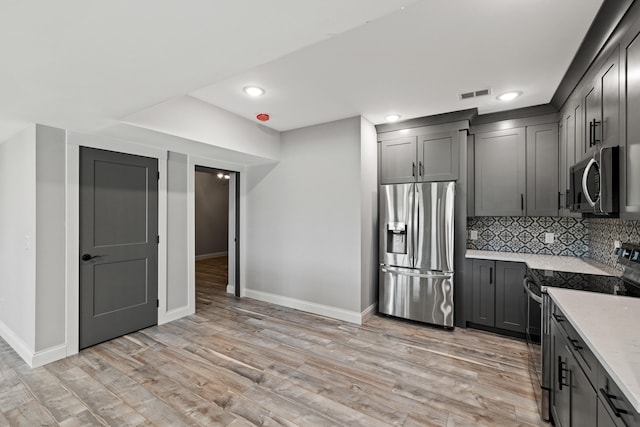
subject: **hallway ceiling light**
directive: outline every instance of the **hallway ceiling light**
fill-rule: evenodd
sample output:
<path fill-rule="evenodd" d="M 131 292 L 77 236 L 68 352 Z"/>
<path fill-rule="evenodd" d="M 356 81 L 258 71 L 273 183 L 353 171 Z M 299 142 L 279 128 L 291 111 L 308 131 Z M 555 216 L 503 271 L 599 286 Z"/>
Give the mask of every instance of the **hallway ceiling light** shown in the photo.
<path fill-rule="evenodd" d="M 224 179 L 229 180 L 230 179 L 230 175 L 226 174 L 224 175 Z"/>
<path fill-rule="evenodd" d="M 221 179 L 224 177 L 224 174 L 222 173 L 218 173 L 217 176 L 220 180 Z"/>
<path fill-rule="evenodd" d="M 388 122 L 394 122 L 399 120 L 401 116 L 398 114 L 392 114 L 385 116 L 385 120 Z"/>
<path fill-rule="evenodd" d="M 265 90 L 259 87 L 255 86 L 247 86 L 243 88 L 243 91 L 247 94 L 251 96 L 256 97 L 263 95 L 265 92 Z"/>
<path fill-rule="evenodd" d="M 518 91 L 510 91 L 512 92 L 507 92 L 502 94 L 497 97 L 498 100 L 505 101 L 509 101 L 514 99 L 522 95 L 522 92 Z"/>

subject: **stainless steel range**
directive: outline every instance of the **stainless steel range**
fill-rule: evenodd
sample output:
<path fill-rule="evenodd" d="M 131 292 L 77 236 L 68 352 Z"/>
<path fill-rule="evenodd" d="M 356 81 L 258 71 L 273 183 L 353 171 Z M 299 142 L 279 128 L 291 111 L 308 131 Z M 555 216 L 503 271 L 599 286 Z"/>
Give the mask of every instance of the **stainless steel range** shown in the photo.
<path fill-rule="evenodd" d="M 625 244 L 617 253 L 619 257 L 619 263 L 625 266 L 622 277 L 529 269 L 523 285 L 529 296 L 528 309 L 528 321 L 526 333 L 529 351 L 529 365 L 534 386 L 534 392 L 537 398 L 542 419 L 550 422 L 550 395 L 552 376 L 551 368 L 552 364 L 550 349 L 550 322 L 551 316 L 549 298 L 546 292 L 546 287 L 557 287 L 610 294 L 623 295 L 634 297 L 640 297 L 640 246 Z"/>

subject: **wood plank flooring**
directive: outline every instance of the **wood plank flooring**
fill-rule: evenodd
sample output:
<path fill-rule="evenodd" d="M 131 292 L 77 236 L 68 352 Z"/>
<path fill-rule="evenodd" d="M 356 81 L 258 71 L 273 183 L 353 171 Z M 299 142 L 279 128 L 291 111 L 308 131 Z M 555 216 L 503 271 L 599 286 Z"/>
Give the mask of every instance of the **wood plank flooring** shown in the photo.
<path fill-rule="evenodd" d="M 209 262 L 197 262 L 197 314 L 167 324 L 153 327 L 86 349 L 79 354 L 34 370 L 30 369 L 4 341 L 0 340 L 0 425 L 123 426 L 144 425 L 245 426 L 249 425 L 320 426 L 518 426 L 540 425 L 527 366 L 527 348 L 523 342 L 468 329 L 445 330 L 376 316 L 359 326 L 244 298 L 238 299 L 225 293 L 226 275 Z"/>

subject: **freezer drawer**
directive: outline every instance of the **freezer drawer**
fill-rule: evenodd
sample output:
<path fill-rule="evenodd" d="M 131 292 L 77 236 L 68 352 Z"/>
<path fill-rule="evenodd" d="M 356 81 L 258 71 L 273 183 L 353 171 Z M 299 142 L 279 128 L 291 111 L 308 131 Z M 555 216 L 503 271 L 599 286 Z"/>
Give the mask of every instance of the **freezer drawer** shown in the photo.
<path fill-rule="evenodd" d="M 453 273 L 427 272 L 410 269 L 394 268 L 381 265 L 379 293 L 379 312 L 388 315 L 449 327 L 453 327 Z"/>

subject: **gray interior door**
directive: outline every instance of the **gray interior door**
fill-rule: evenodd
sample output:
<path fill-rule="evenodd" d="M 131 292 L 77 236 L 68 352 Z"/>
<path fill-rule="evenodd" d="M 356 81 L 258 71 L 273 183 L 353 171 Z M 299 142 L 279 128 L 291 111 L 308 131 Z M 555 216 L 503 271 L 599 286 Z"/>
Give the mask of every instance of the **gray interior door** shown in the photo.
<path fill-rule="evenodd" d="M 157 159 L 82 147 L 80 153 L 80 347 L 84 348 L 125 334 L 157 324 L 158 220 L 158 168 Z"/>

